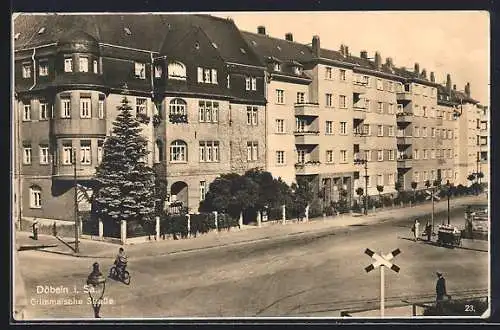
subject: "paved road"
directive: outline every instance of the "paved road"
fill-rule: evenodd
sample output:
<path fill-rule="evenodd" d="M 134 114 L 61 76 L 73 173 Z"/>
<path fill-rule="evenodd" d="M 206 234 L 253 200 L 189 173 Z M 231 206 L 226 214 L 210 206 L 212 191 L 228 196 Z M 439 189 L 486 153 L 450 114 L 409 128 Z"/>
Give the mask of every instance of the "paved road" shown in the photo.
<path fill-rule="evenodd" d="M 339 315 L 332 311 L 378 304 L 379 278 L 378 272 L 365 273 L 363 269 L 372 261 L 363 252 L 366 247 L 387 252 L 399 247 L 403 252 L 394 261 L 402 268 L 399 274 L 386 270 L 386 295 L 388 303 L 416 297 L 433 297 L 435 282 L 434 272 L 438 269 L 445 273 L 450 294 L 488 289 L 488 253 L 474 250 L 444 248 L 409 240 L 411 219 L 401 220 L 388 220 L 374 225 L 331 229 L 321 233 L 296 235 L 286 238 L 174 255 L 130 259 L 131 286 L 108 280 L 106 291 L 108 300 L 101 310 L 102 317 L 228 317 L 329 315 Z M 48 305 L 30 306 L 30 316 L 34 318 L 59 318 L 92 317 L 92 310 L 82 290 L 84 282 L 91 269 L 92 260 L 43 253 L 38 251 L 23 251 L 19 256 L 30 304 L 32 298 L 80 298 L 83 305 L 60 306 Z M 36 294 L 36 285 L 66 286 L 72 292 L 64 294 Z M 454 208 L 451 215 L 452 223 L 463 224 L 463 208 Z M 108 270 L 113 260 L 100 259 L 104 271 Z M 446 219 L 446 213 L 436 214 L 436 224 Z M 74 286 L 79 293 L 73 293 Z"/>

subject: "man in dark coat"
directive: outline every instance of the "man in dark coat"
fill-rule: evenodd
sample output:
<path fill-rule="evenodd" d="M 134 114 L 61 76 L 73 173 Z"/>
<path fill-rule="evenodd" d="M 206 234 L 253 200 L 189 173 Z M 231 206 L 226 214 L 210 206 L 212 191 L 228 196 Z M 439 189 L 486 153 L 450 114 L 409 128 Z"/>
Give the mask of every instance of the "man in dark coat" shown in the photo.
<path fill-rule="evenodd" d="M 436 272 L 438 279 L 436 283 L 436 305 L 437 311 L 440 315 L 442 312 L 442 304 L 444 300 L 445 295 L 446 296 L 450 297 L 447 295 L 446 286 L 446 282 L 441 272 Z"/>

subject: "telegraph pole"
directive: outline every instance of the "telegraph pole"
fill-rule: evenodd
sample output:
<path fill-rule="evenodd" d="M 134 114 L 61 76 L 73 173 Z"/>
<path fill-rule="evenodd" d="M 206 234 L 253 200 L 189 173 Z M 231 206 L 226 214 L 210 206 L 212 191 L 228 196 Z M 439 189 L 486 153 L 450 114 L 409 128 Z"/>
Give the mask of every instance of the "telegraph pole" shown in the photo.
<path fill-rule="evenodd" d="M 72 150 L 73 162 L 73 167 L 74 171 L 73 175 L 74 193 L 74 210 L 75 232 L 75 253 L 79 253 L 79 229 L 78 212 L 77 181 L 77 177 L 76 156 L 76 150 L 74 149 Z"/>
<path fill-rule="evenodd" d="M 448 179 L 447 181 L 447 224 L 450 225 L 450 191 L 450 183 Z"/>
<path fill-rule="evenodd" d="M 364 162 L 365 178 L 365 197 L 364 210 L 364 214 L 367 215 L 368 203 L 368 183 L 367 166 L 367 161 L 365 158 Z"/>

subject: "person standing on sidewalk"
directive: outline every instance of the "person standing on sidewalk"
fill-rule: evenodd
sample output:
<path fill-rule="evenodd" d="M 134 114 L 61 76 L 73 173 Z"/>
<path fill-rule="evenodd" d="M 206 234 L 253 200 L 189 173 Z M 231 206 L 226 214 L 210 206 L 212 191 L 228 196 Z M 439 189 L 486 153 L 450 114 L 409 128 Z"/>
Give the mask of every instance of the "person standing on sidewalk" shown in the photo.
<path fill-rule="evenodd" d="M 415 222 L 412 227 L 412 231 L 414 236 L 415 241 L 419 240 L 420 230 L 420 224 L 418 220 L 419 219 L 415 219 Z"/>
<path fill-rule="evenodd" d="M 436 274 L 438 278 L 436 284 L 436 310 L 438 314 L 442 314 L 443 310 L 443 306 L 444 298 L 446 295 L 449 299 L 451 297 L 447 294 L 446 285 L 446 281 L 441 272 L 437 270 Z"/>
<path fill-rule="evenodd" d="M 33 224 L 32 223 L 33 238 L 34 240 L 38 240 L 38 221 L 35 217 Z"/>
<path fill-rule="evenodd" d="M 428 220 L 425 227 L 425 233 L 427 236 L 427 242 L 430 242 L 431 240 L 432 230 L 432 226 L 430 222 Z"/>

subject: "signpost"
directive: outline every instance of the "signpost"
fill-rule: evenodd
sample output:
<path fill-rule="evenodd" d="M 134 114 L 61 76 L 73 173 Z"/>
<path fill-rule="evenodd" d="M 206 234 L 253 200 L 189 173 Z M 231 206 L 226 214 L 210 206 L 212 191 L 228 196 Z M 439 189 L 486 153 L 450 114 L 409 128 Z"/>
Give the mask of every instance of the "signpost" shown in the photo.
<path fill-rule="evenodd" d="M 427 193 L 426 200 L 432 199 L 432 203 L 431 222 L 431 233 L 435 232 L 434 231 L 434 202 L 435 200 L 439 201 L 440 199 L 440 197 L 435 193 L 435 189 L 433 187 L 431 192 L 430 190 L 425 190 L 426 195 Z"/>
<path fill-rule="evenodd" d="M 380 296 L 381 294 L 380 301 L 380 309 L 381 317 L 384 318 L 385 298 L 384 270 L 384 266 L 398 273 L 401 268 L 395 264 L 389 261 L 393 259 L 393 258 L 401 253 L 399 248 L 386 255 L 378 254 L 369 249 L 364 250 L 366 254 L 376 261 L 364 268 L 367 273 L 378 267 L 380 268 Z"/>

